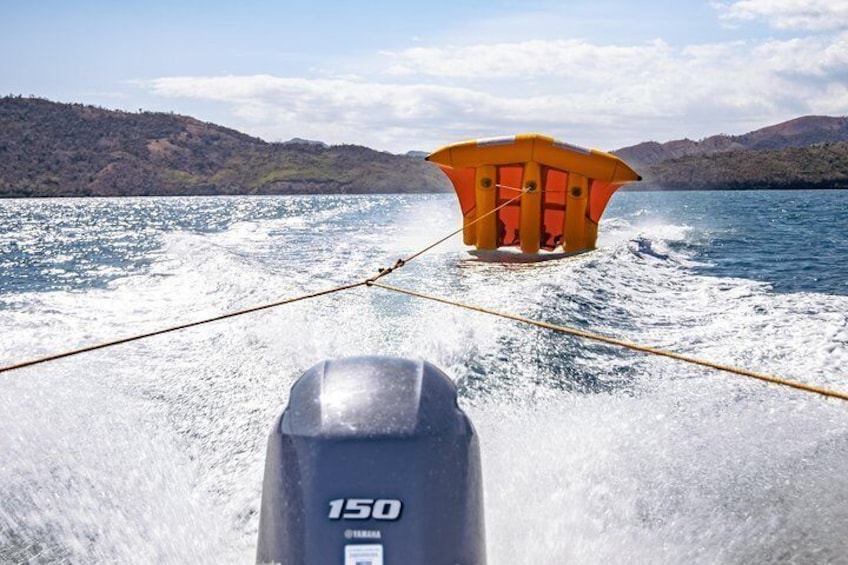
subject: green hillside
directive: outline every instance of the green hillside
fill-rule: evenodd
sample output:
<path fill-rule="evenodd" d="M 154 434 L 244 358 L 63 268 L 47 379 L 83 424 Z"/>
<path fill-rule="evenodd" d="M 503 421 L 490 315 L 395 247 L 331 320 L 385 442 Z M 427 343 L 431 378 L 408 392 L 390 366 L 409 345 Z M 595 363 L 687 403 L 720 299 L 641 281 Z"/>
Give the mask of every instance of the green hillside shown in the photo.
<path fill-rule="evenodd" d="M 664 143 L 644 142 L 614 152 L 638 170 L 645 180 L 629 188 L 645 190 L 668 189 L 676 190 L 697 189 L 773 189 L 796 188 L 848 188 L 848 117 L 805 116 L 736 136 L 716 135 L 697 141 L 687 139 L 675 140 Z"/>
<path fill-rule="evenodd" d="M 299 194 L 421 192 L 451 191 L 449 184 L 436 167 L 417 158 L 390 154 L 352 145 L 330 147 L 313 143 L 268 143 L 232 130 L 183 116 L 153 112 L 132 113 L 113 111 L 77 104 L 61 104 L 35 98 L 5 97 L 0 100 L 0 196 L 92 196 L 204 194 Z"/>
<path fill-rule="evenodd" d="M 113 111 L 79 104 L 62 104 L 41 99 L 8 96 L 0 99 L 0 197 L 238 194 L 291 194 L 451 192 L 450 184 L 437 167 L 424 161 L 417 152 L 397 156 L 356 145 L 329 146 L 313 141 L 271 143 L 222 127 L 175 114 Z M 700 141 L 678 140 L 663 143 L 647 142 L 615 151 L 645 178 L 627 188 L 641 190 L 804 188 L 848 188 L 848 119 L 819 116 L 807 116 L 738 136 L 715 135 Z"/>
<path fill-rule="evenodd" d="M 647 167 L 643 174 L 646 176 L 644 189 L 696 190 L 701 189 L 733 189 L 848 188 L 848 143 L 826 143 L 809 147 L 794 147 L 767 151 L 741 150 L 690 156 L 666 161 Z"/>

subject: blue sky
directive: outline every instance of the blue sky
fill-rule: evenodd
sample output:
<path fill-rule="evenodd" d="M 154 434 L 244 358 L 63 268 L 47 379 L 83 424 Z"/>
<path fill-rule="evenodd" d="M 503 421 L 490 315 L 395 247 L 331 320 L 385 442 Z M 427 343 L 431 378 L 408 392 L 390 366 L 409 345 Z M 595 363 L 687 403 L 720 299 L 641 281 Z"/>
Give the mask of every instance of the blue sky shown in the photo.
<path fill-rule="evenodd" d="M 0 26 L 0 93 L 29 95 L 132 111 L 143 109 L 187 114 L 274 141 L 301 137 L 335 143 L 357 143 L 388 151 L 427 150 L 462 139 L 536 131 L 607 151 L 645 140 L 696 139 L 717 133 L 737 134 L 806 114 L 848 115 L 848 0 L 568 1 L 433 1 L 422 3 L 375 1 L 134 1 L 31 1 L 5 5 Z"/>

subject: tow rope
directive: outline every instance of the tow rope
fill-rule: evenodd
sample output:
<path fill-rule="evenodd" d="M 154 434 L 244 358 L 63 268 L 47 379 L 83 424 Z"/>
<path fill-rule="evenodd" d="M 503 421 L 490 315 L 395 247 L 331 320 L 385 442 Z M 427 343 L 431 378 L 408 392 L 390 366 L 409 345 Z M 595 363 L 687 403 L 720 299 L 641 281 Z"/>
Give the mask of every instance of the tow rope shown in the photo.
<path fill-rule="evenodd" d="M 452 300 L 385 284 L 371 280 L 368 285 L 394 292 L 508 319 L 554 331 L 631 350 L 674 359 L 688 363 L 738 375 L 744 376 L 825 396 L 848 401 L 848 394 L 771 375 L 709 361 L 661 349 L 574 328 L 550 323 Z"/>
<path fill-rule="evenodd" d="M 375 276 L 356 282 L 227 313 L 212 317 L 96 344 L 81 347 L 0 367 L 0 374 L 84 353 L 227 319 L 361 287 L 376 287 L 384 290 L 491 315 L 582 338 L 652 355 L 666 357 L 687 363 L 758 380 L 832 398 L 848 401 L 848 393 L 833 390 L 777 376 L 722 364 L 662 349 L 565 326 L 550 323 L 448 299 L 378 282 L 382 278 L 403 267 L 415 259 L 463 231 L 464 227 L 454 231 L 407 257 L 399 259 L 390 267 L 380 268 Z M 502 188 L 518 191 L 518 194 L 467 225 L 472 225 L 495 213 L 519 199 L 529 190 L 497 185 Z"/>

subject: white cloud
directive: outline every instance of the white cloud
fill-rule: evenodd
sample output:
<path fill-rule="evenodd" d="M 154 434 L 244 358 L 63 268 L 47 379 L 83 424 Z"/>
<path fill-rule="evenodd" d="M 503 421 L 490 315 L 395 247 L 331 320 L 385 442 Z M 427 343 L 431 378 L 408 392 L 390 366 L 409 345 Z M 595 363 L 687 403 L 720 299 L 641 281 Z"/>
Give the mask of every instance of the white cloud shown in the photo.
<path fill-rule="evenodd" d="M 269 139 L 283 139 L 296 136 L 318 138 L 330 143 L 364 143 L 380 148 L 403 150 L 422 146 L 415 143 L 420 132 L 427 131 L 435 118 L 449 115 L 476 121 L 500 103 L 493 95 L 471 89 L 447 86 L 389 84 L 347 79 L 308 79 L 255 75 L 250 76 L 196 77 L 165 77 L 143 83 L 155 94 L 162 96 L 227 102 L 233 105 L 241 129 Z"/>
<path fill-rule="evenodd" d="M 833 115 L 844 115 L 848 114 L 846 110 L 848 107 L 848 85 L 844 83 L 840 84 L 831 84 L 811 96 L 810 103 L 815 106 L 819 113 Z"/>
<path fill-rule="evenodd" d="M 528 41 L 459 47 L 419 48 L 381 53 L 384 71 L 332 78 L 296 78 L 265 75 L 202 77 L 164 77 L 143 84 L 159 96 L 216 101 L 230 105 L 236 118 L 226 125 L 272 140 L 302 137 L 316 138 L 331 143 L 358 143 L 395 151 L 432 148 L 457 139 L 535 130 L 586 145 L 611 149 L 650 138 L 661 140 L 682 136 L 699 137 L 719 132 L 738 133 L 806 113 L 848 113 L 845 79 L 848 74 L 848 31 L 780 41 L 711 43 L 677 48 L 659 40 L 633 46 L 597 45 L 581 40 Z"/>
<path fill-rule="evenodd" d="M 569 40 L 532 40 L 521 42 L 507 42 L 456 47 L 434 48 L 414 48 L 396 52 L 382 52 L 391 62 L 385 72 L 390 75 L 405 76 L 419 74 L 444 77 L 481 78 L 513 78 L 518 81 L 529 76 L 548 76 L 598 79 L 608 81 L 621 74 L 621 68 L 629 68 L 647 59 L 657 60 L 667 58 L 671 53 L 669 46 L 660 40 L 644 45 L 625 47 L 612 45 L 600 46 L 582 40 L 573 39 Z M 615 61 L 618 72 L 603 63 Z M 606 74 L 598 78 L 596 70 Z"/>
<path fill-rule="evenodd" d="M 730 22 L 765 20 L 772 28 L 787 30 L 791 29 L 802 30 L 831 30 L 848 28 L 848 0 L 736 0 L 727 2 L 714 2 L 713 5 L 719 10 L 721 19 Z"/>
<path fill-rule="evenodd" d="M 844 78 L 848 69 L 848 32 L 833 36 L 799 38 L 786 41 L 768 41 L 756 47 L 752 54 L 752 62 L 758 61 L 772 72 L 806 77 L 806 80 L 823 79 L 837 82 Z"/>

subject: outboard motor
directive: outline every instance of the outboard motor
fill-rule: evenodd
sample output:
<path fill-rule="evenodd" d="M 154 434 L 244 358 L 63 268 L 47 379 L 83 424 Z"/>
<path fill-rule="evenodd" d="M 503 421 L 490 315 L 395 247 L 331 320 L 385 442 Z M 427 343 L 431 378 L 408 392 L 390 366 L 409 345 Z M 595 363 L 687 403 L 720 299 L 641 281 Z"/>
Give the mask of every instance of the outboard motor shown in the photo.
<path fill-rule="evenodd" d="M 322 362 L 304 373 L 292 387 L 288 404 L 271 433 L 268 444 L 259 528 L 257 562 L 290 565 L 484 565 L 485 550 L 482 483 L 478 442 L 470 420 L 458 406 L 455 384 L 431 363 L 384 357 L 360 357 Z"/>

